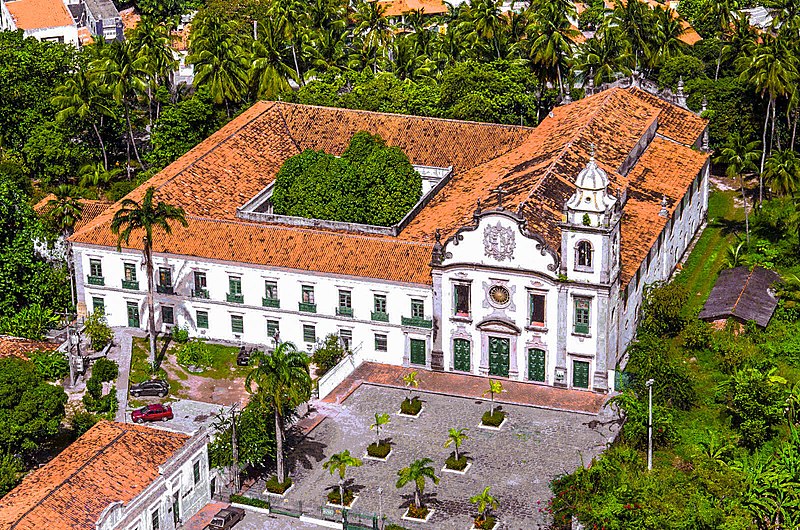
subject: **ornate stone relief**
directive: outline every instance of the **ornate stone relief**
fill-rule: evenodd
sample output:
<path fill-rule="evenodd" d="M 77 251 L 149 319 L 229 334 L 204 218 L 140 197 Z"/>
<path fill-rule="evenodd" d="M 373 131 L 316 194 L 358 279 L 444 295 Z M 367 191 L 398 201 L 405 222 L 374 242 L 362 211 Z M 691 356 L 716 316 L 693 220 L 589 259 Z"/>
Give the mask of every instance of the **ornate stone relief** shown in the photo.
<path fill-rule="evenodd" d="M 482 304 L 482 308 L 493 309 L 492 316 L 505 316 L 505 310 L 512 312 L 516 311 L 516 307 L 514 300 L 516 289 L 516 285 L 508 285 L 508 280 L 493 280 L 489 282 L 482 282 L 482 286 L 485 294 Z"/>
<path fill-rule="evenodd" d="M 484 230 L 484 247 L 486 256 L 491 257 L 499 261 L 512 260 L 515 247 L 515 237 L 514 230 L 509 227 L 505 227 L 498 221 L 496 225 L 487 225 Z"/>

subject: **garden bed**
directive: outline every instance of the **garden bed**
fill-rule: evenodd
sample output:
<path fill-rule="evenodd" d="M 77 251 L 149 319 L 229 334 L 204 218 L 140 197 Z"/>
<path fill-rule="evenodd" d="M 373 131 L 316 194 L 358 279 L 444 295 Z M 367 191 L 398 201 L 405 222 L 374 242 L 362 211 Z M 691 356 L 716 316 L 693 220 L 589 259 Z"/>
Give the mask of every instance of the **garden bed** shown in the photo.
<path fill-rule="evenodd" d="M 365 453 L 365 458 L 372 460 L 387 461 L 392 452 L 392 448 L 391 443 L 382 442 L 380 443 L 373 443 L 368 445 L 366 455 Z"/>
<path fill-rule="evenodd" d="M 421 413 L 423 409 L 422 401 L 417 396 L 412 399 L 404 399 L 401 403 L 400 412 L 399 410 L 398 415 L 403 416 L 417 418 Z"/>
<path fill-rule="evenodd" d="M 424 507 L 416 508 L 412 503 L 408 508 L 404 514 L 401 519 L 412 521 L 423 522 L 427 522 L 431 518 L 435 511 L 435 510 Z"/>
<path fill-rule="evenodd" d="M 492 430 L 500 430 L 507 420 L 505 412 L 499 409 L 495 409 L 494 414 L 492 414 L 488 411 L 483 414 L 479 427 L 482 428 Z"/>
<path fill-rule="evenodd" d="M 276 476 L 272 476 L 266 481 L 265 488 L 265 494 L 274 495 L 284 497 L 294 486 L 292 479 L 288 478 L 282 483 L 278 481 Z"/>
<path fill-rule="evenodd" d="M 472 465 L 468 458 L 464 455 L 460 455 L 460 458 L 456 459 L 454 453 L 453 453 L 445 460 L 445 465 L 442 469 L 443 472 L 449 472 L 464 475 Z"/>
<path fill-rule="evenodd" d="M 344 496 L 345 503 L 344 505 L 341 503 L 340 494 L 338 487 L 328 493 L 327 498 L 327 504 L 332 507 L 339 508 L 351 508 L 358 498 L 353 491 L 349 490 L 345 490 Z"/>

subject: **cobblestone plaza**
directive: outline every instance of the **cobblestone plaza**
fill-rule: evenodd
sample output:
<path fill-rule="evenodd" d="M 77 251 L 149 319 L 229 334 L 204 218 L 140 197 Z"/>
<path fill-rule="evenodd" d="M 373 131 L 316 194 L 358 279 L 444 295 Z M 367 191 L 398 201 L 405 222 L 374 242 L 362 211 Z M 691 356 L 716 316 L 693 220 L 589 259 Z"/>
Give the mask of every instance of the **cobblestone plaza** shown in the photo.
<path fill-rule="evenodd" d="M 412 528 L 467 529 L 476 510 L 467 500 L 488 485 L 500 504 L 496 513 L 503 529 L 542 529 L 549 519 L 540 509 L 545 507 L 550 496 L 549 483 L 553 478 L 588 463 L 603 450 L 617 428 L 616 423 L 606 424 L 612 417 L 607 409 L 597 415 L 575 413 L 503 404 L 509 418 L 499 432 L 478 428 L 481 416 L 489 407 L 489 401 L 418 392 L 424 402 L 424 409 L 419 419 L 398 416 L 400 402 L 408 394 L 405 390 L 363 384 L 340 405 L 325 405 L 327 417 L 298 445 L 290 456 L 295 485 L 286 497 L 287 504 L 302 501 L 304 506 L 319 506 L 325 503 L 327 492 L 338 484 L 338 475 L 331 475 L 321 466 L 331 455 L 347 449 L 360 458 L 365 455 L 367 445 L 375 440 L 375 431 L 370 429 L 375 413 L 389 413 L 392 421 L 381 431 L 381 438 L 392 438 L 393 450 L 386 462 L 364 459 L 361 467 L 347 470 L 348 486 L 358 494 L 352 510 L 363 513 L 383 513 L 392 521 L 399 522 L 409 503 L 413 501 L 413 485 L 396 489 L 397 471 L 419 458 L 431 458 L 441 480 L 438 486 L 428 481 L 423 500 L 435 512 L 427 524 L 421 525 L 402 521 L 403 525 Z M 474 462 L 466 475 L 440 472 L 451 449 L 442 448 L 450 427 L 468 429 L 468 438 L 461 448 Z"/>

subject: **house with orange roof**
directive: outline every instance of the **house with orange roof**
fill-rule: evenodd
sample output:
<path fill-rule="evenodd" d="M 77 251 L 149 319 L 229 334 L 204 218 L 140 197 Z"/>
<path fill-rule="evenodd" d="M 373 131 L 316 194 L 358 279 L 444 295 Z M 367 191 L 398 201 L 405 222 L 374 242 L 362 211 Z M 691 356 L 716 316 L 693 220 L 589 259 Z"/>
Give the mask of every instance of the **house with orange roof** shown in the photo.
<path fill-rule="evenodd" d="M 614 388 L 614 372 L 634 334 L 644 286 L 668 278 L 704 222 L 708 204 L 709 154 L 703 150 L 707 121 L 686 109 L 635 87 L 609 89 L 553 110 L 536 128 L 471 122 L 264 101 L 259 102 L 127 196 L 140 201 L 147 187 L 155 187 L 158 198 L 184 208 L 189 226 L 174 226 L 171 234 L 156 231 L 153 239 L 156 322 L 159 331 L 181 325 L 194 336 L 271 345 L 278 340 L 290 341 L 310 352 L 330 333 L 363 359 L 382 363 L 606 392 Z M 276 175 L 287 158 L 309 149 L 340 155 L 358 131 L 367 131 L 402 149 L 422 179 L 422 197 L 398 224 L 386 227 L 278 215 L 272 211 L 271 194 Z M 146 326 L 146 275 L 141 259 L 142 235 L 136 232 L 120 250 L 110 228 L 118 203 L 75 232 L 72 239 L 81 312 L 102 306 L 111 326 Z"/>
<path fill-rule="evenodd" d="M 0 31 L 11 31 L 22 30 L 25 37 L 33 37 L 41 41 L 57 42 L 71 44 L 77 47 L 79 45 L 78 28 L 69 11 L 62 0 L 0 0 Z"/>
<path fill-rule="evenodd" d="M 203 430 L 192 436 L 136 425 L 103 421 L 96 424 L 47 464 L 26 476 L 20 484 L 0 500 L 0 528 L 22 530 L 150 529 L 173 530 L 194 515 L 210 500 L 215 471 L 209 468 L 207 447 L 208 435 Z"/>

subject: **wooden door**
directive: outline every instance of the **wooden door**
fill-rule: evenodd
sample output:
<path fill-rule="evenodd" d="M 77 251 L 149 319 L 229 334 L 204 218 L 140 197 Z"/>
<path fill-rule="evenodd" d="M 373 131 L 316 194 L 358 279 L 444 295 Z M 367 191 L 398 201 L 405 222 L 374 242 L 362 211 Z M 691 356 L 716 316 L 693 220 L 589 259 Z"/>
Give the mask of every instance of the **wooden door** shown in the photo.
<path fill-rule="evenodd" d="M 470 341 L 463 339 L 454 339 L 453 343 L 454 357 L 454 370 L 458 371 L 469 372 L 471 365 L 471 354 Z"/>
<path fill-rule="evenodd" d="M 588 362 L 573 360 L 573 387 L 582 388 L 589 388 L 589 369 L 590 363 Z"/>
<path fill-rule="evenodd" d="M 510 339 L 497 337 L 489 337 L 489 375 L 508 377 L 509 369 L 509 365 Z"/>
<path fill-rule="evenodd" d="M 538 381 L 542 382 L 545 381 L 546 366 L 545 359 L 545 352 L 540 349 L 532 348 L 528 350 L 528 379 L 532 381 Z"/>
<path fill-rule="evenodd" d="M 422 365 L 426 365 L 426 344 L 425 340 L 414 339 L 410 339 L 410 360 L 411 364 Z"/>

